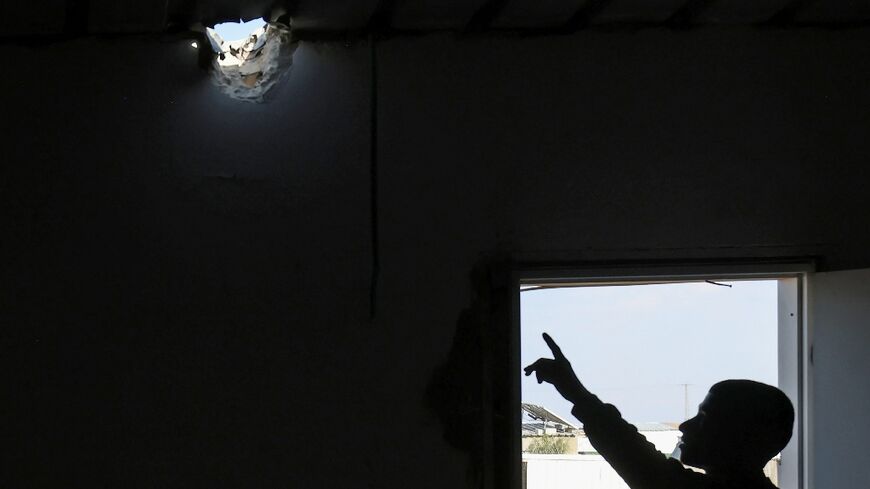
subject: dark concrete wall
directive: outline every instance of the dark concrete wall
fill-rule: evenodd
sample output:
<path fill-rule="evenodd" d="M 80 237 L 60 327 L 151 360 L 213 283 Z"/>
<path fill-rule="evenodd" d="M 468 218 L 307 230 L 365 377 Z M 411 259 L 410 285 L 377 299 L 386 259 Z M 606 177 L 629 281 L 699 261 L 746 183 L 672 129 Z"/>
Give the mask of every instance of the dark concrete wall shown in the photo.
<path fill-rule="evenodd" d="M 482 291 L 468 277 L 494 261 L 574 263 L 601 260 L 672 260 L 816 256 L 824 269 L 870 266 L 866 220 L 870 115 L 870 31 L 649 30 L 545 38 L 457 39 L 450 36 L 393 39 L 378 44 L 380 273 L 374 321 L 370 320 L 371 239 L 369 150 L 370 50 L 366 44 L 302 44 L 289 78 L 263 106 L 237 103 L 216 92 L 185 40 L 142 38 L 72 41 L 37 47 L 4 47 L 7 70 L 0 83 L 2 141 L 2 346 L 10 401 L 2 403 L 5 476 L 13 487 L 80 486 L 121 487 L 321 487 L 470 487 L 466 452 L 450 446 L 425 394 L 435 371 L 448 357 L 457 327 L 490 313 L 472 304 Z M 470 365 L 465 372 L 473 387 L 482 373 Z"/>

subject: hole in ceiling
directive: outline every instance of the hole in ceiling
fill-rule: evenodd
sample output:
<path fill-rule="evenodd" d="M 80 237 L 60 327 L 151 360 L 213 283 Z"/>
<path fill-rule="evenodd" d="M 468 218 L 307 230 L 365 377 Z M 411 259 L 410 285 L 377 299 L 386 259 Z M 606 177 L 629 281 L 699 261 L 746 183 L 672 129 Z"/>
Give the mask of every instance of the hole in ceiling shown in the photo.
<path fill-rule="evenodd" d="M 267 93 L 280 81 L 289 70 L 292 63 L 292 56 L 296 43 L 292 41 L 290 26 L 279 22 L 266 22 L 263 18 L 239 23 L 222 23 L 206 29 L 206 36 L 214 53 L 213 68 L 214 81 L 220 90 L 234 99 L 252 102 L 263 102 Z"/>
<path fill-rule="evenodd" d="M 245 22 L 240 18 L 238 22 L 228 22 L 216 24 L 212 29 L 223 39 L 227 41 L 236 41 L 245 39 L 259 29 L 265 26 L 266 22 L 264 18 L 259 18 Z"/>

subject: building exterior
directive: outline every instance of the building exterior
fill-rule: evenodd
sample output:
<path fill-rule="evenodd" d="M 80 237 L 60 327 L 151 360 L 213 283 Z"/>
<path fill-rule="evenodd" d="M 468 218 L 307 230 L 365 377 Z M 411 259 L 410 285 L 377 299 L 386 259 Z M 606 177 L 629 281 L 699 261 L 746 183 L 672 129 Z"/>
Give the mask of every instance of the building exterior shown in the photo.
<path fill-rule="evenodd" d="M 522 431 L 522 489 L 565 489 L 581 487 L 589 489 L 627 489 L 625 482 L 594 448 L 582 428 L 571 425 L 570 433 L 565 425 L 559 430 L 555 426 L 545 428 L 543 422 L 536 423 L 524 423 Z M 672 457 L 679 442 L 680 434 L 677 423 L 645 422 L 634 423 L 640 433 L 661 452 Z M 572 438 L 565 454 L 533 454 L 527 452 L 529 445 L 544 436 Z M 778 486 L 778 472 L 780 461 L 779 456 L 769 462 L 764 469 L 765 475 Z M 538 413 L 549 412 L 538 405 Z M 525 412 L 527 404 L 523 404 Z"/>

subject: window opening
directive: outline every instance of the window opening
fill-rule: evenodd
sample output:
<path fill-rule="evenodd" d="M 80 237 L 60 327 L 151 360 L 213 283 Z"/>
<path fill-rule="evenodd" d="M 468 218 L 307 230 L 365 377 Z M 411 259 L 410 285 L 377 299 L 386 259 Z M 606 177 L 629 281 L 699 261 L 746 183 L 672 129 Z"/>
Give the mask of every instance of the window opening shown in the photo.
<path fill-rule="evenodd" d="M 524 281 L 520 288 L 520 362 L 522 368 L 540 357 L 552 357 L 540 334 L 546 331 L 559 344 L 581 381 L 590 391 L 617 408 L 664 455 L 678 458 L 679 424 L 697 413 L 697 407 L 713 383 L 730 378 L 749 379 L 780 387 L 792 399 L 799 417 L 798 390 L 798 279 L 736 280 L 708 277 L 691 281 L 622 282 L 603 284 L 567 284 Z M 554 489 L 564 487 L 586 487 L 590 489 L 623 489 L 628 487 L 585 437 L 582 424 L 570 414 L 572 406 L 549 384 L 541 384 L 521 373 L 520 439 L 522 487 L 526 489 Z M 799 434 L 796 427 L 789 446 L 765 466 L 765 474 L 779 487 L 799 487 Z"/>

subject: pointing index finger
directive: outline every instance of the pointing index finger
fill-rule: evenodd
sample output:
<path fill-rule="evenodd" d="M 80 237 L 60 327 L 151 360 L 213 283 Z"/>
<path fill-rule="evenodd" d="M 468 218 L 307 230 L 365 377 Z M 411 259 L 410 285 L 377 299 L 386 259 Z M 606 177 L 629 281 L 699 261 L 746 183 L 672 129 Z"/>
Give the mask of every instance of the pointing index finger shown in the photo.
<path fill-rule="evenodd" d="M 543 333 L 543 339 L 547 344 L 553 354 L 555 359 L 559 360 L 565 358 L 559 346 L 555 342 L 547 333 Z"/>

